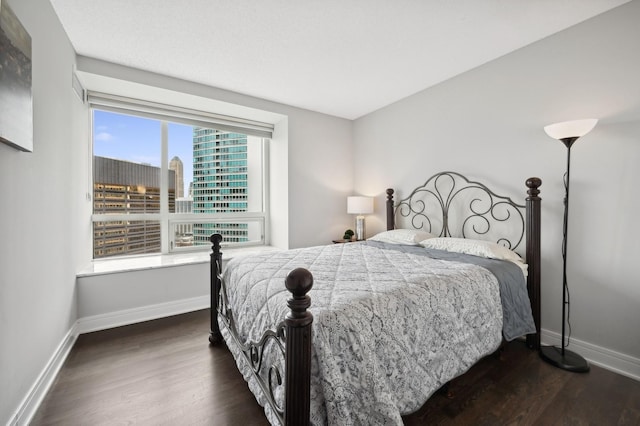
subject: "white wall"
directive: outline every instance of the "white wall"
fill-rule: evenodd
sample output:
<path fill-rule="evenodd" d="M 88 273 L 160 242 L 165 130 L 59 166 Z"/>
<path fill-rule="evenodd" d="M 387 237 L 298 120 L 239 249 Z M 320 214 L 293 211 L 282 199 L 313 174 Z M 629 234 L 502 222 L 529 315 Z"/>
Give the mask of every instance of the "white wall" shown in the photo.
<path fill-rule="evenodd" d="M 560 333 L 561 322 L 562 278 L 561 243 L 563 186 L 562 178 L 566 165 L 566 147 L 545 135 L 542 126 L 555 122 L 583 118 L 601 118 L 594 131 L 577 142 L 572 149 L 571 192 L 568 269 L 571 298 L 571 322 L 574 339 L 635 358 L 635 367 L 638 372 L 640 353 L 640 281 L 635 263 L 640 256 L 640 235 L 635 217 L 640 209 L 640 200 L 633 188 L 640 179 L 640 12 L 640 2 L 634 1 L 359 119 L 354 124 L 355 156 L 358 160 L 355 178 L 355 191 L 378 195 L 378 205 L 384 201 L 384 187 L 395 187 L 401 196 L 437 171 L 454 170 L 494 185 L 509 194 L 525 194 L 524 181 L 531 176 L 542 177 L 542 328 Z M 376 219 L 368 222 L 371 230 L 385 227 L 381 209 Z"/>
<path fill-rule="evenodd" d="M 0 143 L 0 182 L 2 242 L 0 252 L 0 424 L 8 421 L 76 319 L 75 292 L 75 272 L 79 256 L 77 248 L 80 237 L 78 225 L 79 206 L 83 201 L 86 178 L 81 165 L 87 158 L 86 142 L 77 139 L 75 113 L 80 103 L 70 86 L 75 54 L 49 2 L 44 0 L 2 0 L 3 5 L 8 2 L 32 38 L 33 118 L 33 153 L 20 152 Z"/>
<path fill-rule="evenodd" d="M 186 309 L 181 311 L 207 308 L 209 304 L 209 262 L 130 271 L 119 273 L 98 274 L 78 277 L 78 317 L 81 322 L 80 332 L 103 329 L 105 324 L 110 327 L 127 323 L 128 316 L 123 314 L 129 313 L 137 321 L 153 318 L 146 314 L 147 310 L 140 308 L 158 307 L 162 306 L 170 311 L 176 302 L 181 307 L 187 300 L 198 299 L 192 309 Z M 131 310 L 138 310 L 138 316 Z M 174 314 L 180 312 L 168 312 Z"/>

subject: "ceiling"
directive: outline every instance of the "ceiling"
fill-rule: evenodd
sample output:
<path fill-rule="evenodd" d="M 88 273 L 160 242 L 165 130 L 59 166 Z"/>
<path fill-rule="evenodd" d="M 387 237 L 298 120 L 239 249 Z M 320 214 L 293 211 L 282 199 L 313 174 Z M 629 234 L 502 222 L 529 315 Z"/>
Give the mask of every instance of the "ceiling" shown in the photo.
<path fill-rule="evenodd" d="M 90 57 L 349 119 L 355 119 L 624 3 L 628 0 L 287 0 L 50 0 L 78 55 Z"/>

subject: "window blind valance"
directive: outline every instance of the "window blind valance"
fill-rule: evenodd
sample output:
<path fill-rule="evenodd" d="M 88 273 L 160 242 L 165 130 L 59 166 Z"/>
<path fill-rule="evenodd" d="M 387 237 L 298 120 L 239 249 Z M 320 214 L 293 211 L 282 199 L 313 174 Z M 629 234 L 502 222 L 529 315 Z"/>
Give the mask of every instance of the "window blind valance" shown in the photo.
<path fill-rule="evenodd" d="M 265 138 L 271 138 L 274 128 L 273 124 L 237 117 L 218 114 L 149 101 L 130 98 L 121 96 L 89 91 L 87 97 L 90 106 L 115 113 L 133 113 L 154 119 L 178 122 L 189 125 L 211 128 Z"/>

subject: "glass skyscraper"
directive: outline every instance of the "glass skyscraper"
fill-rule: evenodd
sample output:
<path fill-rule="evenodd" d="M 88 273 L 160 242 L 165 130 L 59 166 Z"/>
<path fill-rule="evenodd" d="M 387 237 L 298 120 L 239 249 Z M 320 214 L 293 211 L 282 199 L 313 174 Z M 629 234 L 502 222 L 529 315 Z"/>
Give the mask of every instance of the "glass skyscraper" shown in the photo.
<path fill-rule="evenodd" d="M 193 186 L 192 190 L 193 206 L 193 213 L 222 213 L 245 212 L 248 208 L 248 156 L 247 135 L 208 128 L 194 127 L 193 134 Z M 219 233 L 223 235 L 223 241 L 230 242 L 248 242 L 248 225 L 237 221 L 201 224 L 194 224 L 193 228 L 194 244 L 198 245 L 207 244 L 212 233 Z"/>

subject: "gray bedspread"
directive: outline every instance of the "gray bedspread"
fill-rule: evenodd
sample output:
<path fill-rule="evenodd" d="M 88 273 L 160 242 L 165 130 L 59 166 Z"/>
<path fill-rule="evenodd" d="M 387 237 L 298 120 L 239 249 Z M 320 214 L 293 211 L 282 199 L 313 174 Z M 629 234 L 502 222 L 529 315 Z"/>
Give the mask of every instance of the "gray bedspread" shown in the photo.
<path fill-rule="evenodd" d="M 283 251 L 233 259 L 226 266 L 224 276 L 229 302 L 243 341 L 258 341 L 266 329 L 273 328 L 286 317 L 289 294 L 284 287 L 285 276 L 294 268 L 305 267 L 314 274 L 314 286 L 310 294 L 314 319 L 312 331 L 313 347 L 312 352 L 311 415 L 312 424 L 366 425 L 375 424 L 402 424 L 400 416 L 415 411 L 443 384 L 468 370 L 477 361 L 498 348 L 503 333 L 509 339 L 535 330 L 521 270 L 503 261 L 487 261 L 474 256 L 460 255 L 414 246 L 404 246 L 374 242 L 361 242 Z M 245 378 L 262 406 L 265 400 L 227 330 L 223 328 L 222 332 Z M 269 408 L 265 407 L 267 418 L 276 425 L 277 420 Z M 514 282 L 506 282 L 505 277 L 512 277 Z"/>

